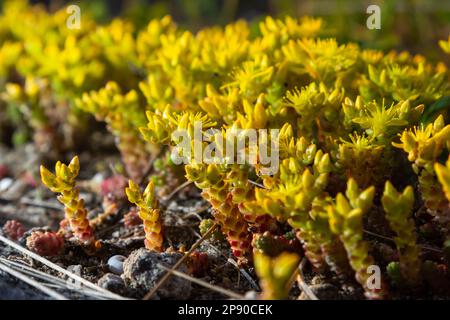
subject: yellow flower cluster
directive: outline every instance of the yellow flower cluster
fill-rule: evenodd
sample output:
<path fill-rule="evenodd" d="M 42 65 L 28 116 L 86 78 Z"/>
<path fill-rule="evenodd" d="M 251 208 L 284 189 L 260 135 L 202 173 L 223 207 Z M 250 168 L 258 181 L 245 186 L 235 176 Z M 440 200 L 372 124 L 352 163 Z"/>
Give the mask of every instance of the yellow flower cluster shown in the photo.
<path fill-rule="evenodd" d="M 268 175 L 260 158 L 254 163 L 203 163 L 190 154 L 184 167 L 187 179 L 195 183 L 214 210 L 214 215 L 240 264 L 249 264 L 252 260 L 252 240 L 264 233 L 279 239 L 288 231 L 296 235 L 315 270 L 332 270 L 343 280 L 354 273 L 370 299 L 384 297 L 387 292 L 385 286 L 375 290 L 369 286 L 367 268 L 377 261 L 370 253 L 372 243 L 364 238 L 363 222 L 380 213 L 385 216 L 385 225 L 397 234 L 396 243 L 404 276 L 416 278 L 421 266 L 414 221 L 412 191 L 409 187 L 399 194 L 392 185 L 418 185 L 417 191 L 429 213 L 436 217 L 444 237 L 448 237 L 449 205 L 448 167 L 441 164 L 450 149 L 450 128 L 444 102 L 450 92 L 449 72 L 443 63 L 433 64 L 420 55 L 364 49 L 353 43 L 342 44 L 332 38 L 323 38 L 323 20 L 314 18 L 264 18 L 256 32 L 243 20 L 220 27 L 208 27 L 196 32 L 181 29 L 169 16 L 150 21 L 145 29 L 136 29 L 132 23 L 118 18 L 106 25 L 99 25 L 83 14 L 81 30 L 69 30 L 65 25 L 65 11 L 59 11 L 51 15 L 39 7 L 28 7 L 24 1 L 8 1 L 0 21 L 0 37 L 5 40 L 0 47 L 0 88 L 5 88 L 0 107 L 0 115 L 6 114 L 5 107 L 19 112 L 35 131 L 54 129 L 60 125 L 83 126 L 83 110 L 106 124 L 115 137 L 129 176 L 136 181 L 143 181 L 149 157 L 164 144 L 171 151 L 181 140 L 172 134 L 181 129 L 188 133 L 189 143 L 194 143 L 196 121 L 202 124 L 202 135 L 219 145 L 237 138 L 232 134 L 239 130 L 260 129 L 277 129 L 279 145 L 272 145 L 273 137 L 266 137 L 269 153 L 279 151 L 279 170 Z M 61 192 L 73 230 L 84 239 L 82 232 L 87 226 L 81 201 L 74 190 L 75 164 L 67 166 L 58 164 L 56 176 L 43 169 L 43 181 L 56 192 Z M 142 194 L 138 185 L 131 182 L 127 194 L 130 201 L 138 206 L 146 229 L 146 244 L 149 249 L 162 250 L 162 228 L 152 183 Z M 294 256 L 271 260 L 259 255 L 256 262 L 269 298 L 285 297 L 285 286 L 297 260 Z M 279 268 L 280 261 L 289 261 L 289 268 L 278 274 L 269 268 Z M 444 41 L 439 44 L 449 53 L 449 43 Z M 71 116 L 54 118 L 62 110 Z M 388 178 L 382 201 L 378 201 Z M 199 143 L 203 151 L 207 144 L 203 141 Z M 413 266 L 408 274 L 404 266 Z M 413 169 L 403 163 L 409 160 Z M 250 144 L 243 143 L 247 152 Z M 426 125 L 426 118 L 433 122 Z"/>
<path fill-rule="evenodd" d="M 443 153 L 450 150 L 450 125 L 445 125 L 444 118 L 441 114 L 434 122 L 426 126 L 422 125 L 409 130 L 405 130 L 400 137 L 400 143 L 392 143 L 395 147 L 403 149 L 408 155 L 408 160 L 412 163 L 412 167 L 414 171 L 418 176 L 421 194 L 426 206 L 433 215 L 445 215 L 448 210 L 449 202 L 445 197 L 442 188 L 437 180 L 435 168 L 439 158 Z"/>
<path fill-rule="evenodd" d="M 138 128 L 145 124 L 145 115 L 139 105 L 139 96 L 135 90 L 131 90 L 126 94 L 122 94 L 118 85 L 114 82 L 108 82 L 105 87 L 99 90 L 83 94 L 81 99 L 75 100 L 76 105 L 83 110 L 94 114 L 99 121 L 104 121 L 108 124 L 108 128 L 117 139 L 116 144 L 120 152 L 128 174 L 132 179 L 140 179 L 147 169 L 151 150 L 145 143 L 141 137 Z"/>

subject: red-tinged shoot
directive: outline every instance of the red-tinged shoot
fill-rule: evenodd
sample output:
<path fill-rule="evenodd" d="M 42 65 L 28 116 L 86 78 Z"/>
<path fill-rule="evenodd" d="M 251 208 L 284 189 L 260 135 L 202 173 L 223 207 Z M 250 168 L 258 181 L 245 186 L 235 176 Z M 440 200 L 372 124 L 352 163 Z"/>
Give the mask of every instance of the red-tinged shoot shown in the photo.
<path fill-rule="evenodd" d="M 78 158 L 76 155 L 72 160 L 68 166 L 58 161 L 55 167 L 55 174 L 52 173 L 42 165 L 40 169 L 42 182 L 52 191 L 59 194 L 58 199 L 65 207 L 65 217 L 69 223 L 73 235 L 86 245 L 92 244 L 95 240 L 94 235 L 87 216 L 87 211 L 84 204 L 84 200 L 79 198 L 79 190 L 77 189 L 75 180 L 78 175 L 80 167 Z"/>

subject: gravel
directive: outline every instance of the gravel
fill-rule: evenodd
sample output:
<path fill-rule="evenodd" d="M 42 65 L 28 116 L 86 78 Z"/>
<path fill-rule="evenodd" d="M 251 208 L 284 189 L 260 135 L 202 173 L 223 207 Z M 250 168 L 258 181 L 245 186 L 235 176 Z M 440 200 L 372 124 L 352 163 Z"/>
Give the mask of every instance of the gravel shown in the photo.
<path fill-rule="evenodd" d="M 172 267 L 183 255 L 176 252 L 167 253 L 169 252 L 159 253 L 142 248 L 132 252 L 128 258 L 124 262 L 124 272 L 122 276 L 128 286 L 145 294 L 149 291 L 156 285 L 158 281 L 167 271 L 159 267 L 158 264 L 164 265 L 166 267 Z M 192 289 L 191 282 L 175 276 L 171 276 L 162 287 L 158 289 L 157 294 L 160 298 L 171 299 L 185 299 L 189 298 Z M 177 270 L 186 274 L 188 270 L 186 265 L 182 264 Z"/>

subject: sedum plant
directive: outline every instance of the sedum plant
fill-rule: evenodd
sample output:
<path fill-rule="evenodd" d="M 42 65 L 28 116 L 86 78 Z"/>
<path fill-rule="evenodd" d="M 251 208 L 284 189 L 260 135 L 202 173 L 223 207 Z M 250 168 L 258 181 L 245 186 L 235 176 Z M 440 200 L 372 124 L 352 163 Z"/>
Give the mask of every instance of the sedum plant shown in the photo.
<path fill-rule="evenodd" d="M 57 138 L 56 129 L 52 120 L 49 115 L 53 106 L 48 98 L 50 91 L 48 81 L 44 78 L 39 78 L 27 76 L 23 85 L 15 83 L 7 83 L 5 86 L 5 91 L 0 97 L 8 104 L 9 114 L 17 114 L 20 116 L 14 121 L 22 122 L 24 118 L 33 131 L 33 141 L 40 152 L 54 152 L 54 149 L 58 149 L 59 143 Z"/>
<path fill-rule="evenodd" d="M 77 239 L 87 245 L 93 244 L 95 238 L 87 216 L 87 211 L 84 204 L 84 200 L 79 198 L 79 190 L 77 189 L 75 180 L 78 175 L 80 168 L 78 157 L 76 155 L 67 166 L 66 165 L 58 161 L 55 166 L 55 172 L 54 174 L 43 166 L 40 169 L 42 182 L 53 192 L 59 193 L 58 199 L 65 207 L 65 215 L 70 227 L 71 231 Z"/>
<path fill-rule="evenodd" d="M 408 160 L 412 163 L 412 167 L 418 178 L 421 194 L 426 206 L 433 215 L 440 215 L 444 214 L 448 206 L 448 201 L 445 197 L 444 193 L 437 180 L 436 174 L 434 169 L 434 165 L 445 150 L 449 150 L 450 129 L 450 125 L 445 125 L 443 116 L 439 115 L 433 123 L 431 123 L 426 126 L 415 127 L 412 129 L 403 131 L 400 137 L 400 143 L 392 143 L 395 147 L 403 149 L 408 155 Z"/>
<path fill-rule="evenodd" d="M 441 269 L 441 256 L 423 264 L 417 242 L 429 240 L 417 236 L 414 231 L 436 226 L 441 236 L 434 244 L 443 246 L 449 229 L 448 165 L 442 165 L 450 149 L 450 128 L 446 103 L 450 91 L 449 72 L 443 63 L 432 63 L 422 56 L 393 51 L 387 53 L 326 37 L 327 29 L 322 19 L 306 17 L 278 19 L 267 17 L 254 27 L 243 20 L 222 26 L 205 27 L 196 32 L 183 29 L 168 16 L 152 20 L 143 28 L 136 28 L 132 22 L 119 18 L 101 25 L 83 14 L 81 30 L 69 30 L 65 25 L 66 14 L 62 9 L 51 15 L 38 6 L 30 6 L 24 1 L 8 1 L 0 18 L 0 58 L 1 122 L 19 132 L 31 130 L 37 144 L 56 150 L 60 142 L 70 145 L 69 131 L 78 135 L 89 131 L 87 113 L 105 123 L 113 136 L 129 177 L 128 198 L 138 208 L 145 227 L 147 249 L 163 251 L 163 234 L 160 210 L 152 183 L 142 193 L 136 181 L 147 181 L 151 156 L 172 154 L 170 161 L 157 159 L 156 169 L 167 188 L 184 177 L 199 189 L 212 208 L 213 217 L 241 266 L 256 265 L 268 298 L 286 298 L 291 284 L 289 277 L 300 255 L 305 255 L 315 272 L 338 277 L 344 283 L 355 276 L 369 298 L 387 297 L 384 283 L 380 289 L 371 289 L 367 283 L 369 265 L 393 262 L 378 260 L 377 243 L 363 236 L 365 231 L 391 230 L 396 234 L 395 243 L 400 254 L 397 271 L 410 288 L 431 279 L 427 276 L 421 277 L 417 270 Z M 50 189 L 61 194 L 60 199 L 66 206 L 66 222 L 79 239 L 89 242 L 93 240 L 83 203 L 75 186 L 79 162 L 75 159 L 67 166 L 59 163 L 54 174 L 42 168 L 42 180 Z M 269 175 L 261 159 L 239 163 L 217 160 L 229 141 L 237 141 L 236 131 L 253 129 L 279 129 L 278 137 L 265 137 L 269 153 L 278 151 L 279 169 Z M 196 121 L 202 124 L 202 136 L 208 139 L 199 143 L 203 154 L 209 142 L 216 143 L 209 162 L 201 161 L 193 154 L 187 155 L 178 171 L 174 169 L 182 138 L 175 133 L 181 130 L 188 132 L 187 143 L 194 146 Z M 392 185 L 412 185 L 400 193 Z M 440 46 L 449 53 L 449 41 L 441 41 Z M 244 141 L 244 151 L 250 151 L 250 145 Z M 61 132 L 65 139 L 53 139 Z M 277 267 L 285 271 L 275 274 Z M 415 207 L 413 193 L 417 195 Z"/>
<path fill-rule="evenodd" d="M 125 190 L 129 201 L 137 206 L 139 210 L 139 217 L 143 220 L 145 235 L 145 245 L 148 250 L 163 251 L 163 227 L 160 215 L 160 211 L 158 207 L 158 203 L 155 197 L 154 185 L 153 180 L 149 182 L 145 190 L 141 193 L 139 186 L 135 184 L 131 179 L 128 186 Z"/>
<path fill-rule="evenodd" d="M 418 286 L 420 279 L 421 264 L 420 257 L 420 250 L 417 244 L 417 238 L 414 221 L 411 217 L 411 213 L 414 205 L 414 192 L 411 186 L 406 187 L 402 193 L 398 192 L 391 183 L 387 180 L 381 201 L 391 228 L 398 235 L 394 238 L 399 254 L 399 262 L 401 274 L 405 282 L 412 286 Z"/>
<path fill-rule="evenodd" d="M 450 156 L 447 161 L 445 166 L 439 163 L 435 163 L 434 167 L 439 181 L 442 186 L 443 190 L 448 201 L 450 201 Z"/>
<path fill-rule="evenodd" d="M 368 73 L 361 81 L 360 91 L 366 98 L 371 97 L 372 99 L 383 98 L 389 99 L 389 101 L 399 101 L 409 99 L 416 101 L 418 103 L 429 103 L 435 101 L 448 92 L 449 88 L 448 81 L 446 81 L 446 70 L 440 65 L 433 66 L 425 61 L 424 57 L 416 56 L 411 59 L 408 54 L 405 54 L 410 63 L 405 64 L 399 59 L 393 59 L 389 56 L 383 59 L 384 61 L 376 65 L 369 64 L 368 69 Z"/>
<path fill-rule="evenodd" d="M 109 82 L 106 86 L 98 91 L 83 94 L 82 98 L 75 101 L 79 108 L 93 114 L 97 120 L 104 121 L 108 124 L 108 128 L 117 140 L 116 144 L 120 152 L 128 174 L 133 179 L 138 179 L 144 174 L 149 162 L 149 149 L 145 144 L 138 131 L 137 128 L 145 123 L 145 116 L 139 102 L 139 97 L 136 91 L 132 90 L 126 94 L 122 94 L 118 85 L 114 82 Z"/>
<path fill-rule="evenodd" d="M 233 175 L 233 168 L 238 169 L 238 164 L 226 165 L 198 163 L 194 160 L 194 155 L 190 155 L 189 162 L 185 167 L 187 179 L 194 182 L 202 190 L 202 194 L 205 199 L 209 201 L 214 209 L 214 217 L 219 222 L 221 229 L 225 234 L 234 254 L 238 259 L 239 263 L 246 264 L 251 258 L 251 235 L 248 231 L 248 224 L 239 208 L 239 203 L 244 202 L 246 198 L 246 194 L 252 187 L 249 186 L 246 176 L 238 175 Z M 175 130 L 185 129 L 193 139 L 194 122 L 199 121 L 203 123 L 203 128 L 208 128 L 216 124 L 203 115 L 199 114 L 186 113 L 179 115 L 171 115 L 167 109 L 163 115 L 147 112 L 149 122 L 147 127 L 140 129 L 145 139 L 152 142 L 157 142 L 170 143 L 172 138 L 172 134 Z M 163 117 L 169 118 L 170 123 L 164 123 Z"/>
<path fill-rule="evenodd" d="M 263 292 L 262 295 L 262 299 L 272 300 L 287 299 L 289 294 L 290 289 L 295 278 L 294 274 L 299 262 L 299 258 L 296 254 L 285 252 L 274 258 L 268 257 L 261 253 L 255 253 L 254 261 L 255 265 L 255 270 L 260 279 Z"/>
<path fill-rule="evenodd" d="M 338 234 L 348 254 L 350 264 L 355 271 L 356 280 L 363 286 L 366 296 L 371 299 L 382 299 L 387 292 L 383 282 L 381 288 L 374 288 L 369 285 L 369 267 L 375 264 L 375 260 L 369 253 L 369 245 L 363 238 L 363 215 L 366 214 L 371 207 L 375 191 L 374 186 L 364 190 L 360 190 L 354 179 L 349 179 L 345 196 L 341 193 L 337 194 L 335 203 L 329 206 L 328 209 L 330 228 L 334 234 Z"/>
<path fill-rule="evenodd" d="M 336 153 L 336 166 L 340 172 L 341 171 L 349 178 L 353 178 L 362 186 L 370 186 L 372 183 L 377 184 L 382 180 L 385 173 L 385 169 L 382 159 L 385 149 L 383 144 L 379 144 L 372 138 L 364 134 L 360 135 L 355 133 L 349 136 L 349 140 L 342 139 L 340 144 Z M 372 169 L 368 172 L 365 170 L 368 168 Z"/>

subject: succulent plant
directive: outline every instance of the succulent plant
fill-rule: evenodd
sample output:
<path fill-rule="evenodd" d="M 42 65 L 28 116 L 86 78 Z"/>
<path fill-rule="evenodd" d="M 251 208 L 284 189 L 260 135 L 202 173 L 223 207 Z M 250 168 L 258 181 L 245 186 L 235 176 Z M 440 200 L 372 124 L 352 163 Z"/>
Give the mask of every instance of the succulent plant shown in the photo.
<path fill-rule="evenodd" d="M 31 235 L 27 237 L 26 242 L 27 247 L 34 252 L 40 255 L 45 256 L 55 256 L 60 254 L 64 247 L 64 238 L 59 234 L 54 232 L 44 231 L 46 232 L 38 231 L 33 231 Z"/>
<path fill-rule="evenodd" d="M 391 227 L 397 235 L 395 241 L 399 254 L 400 260 L 399 265 L 402 276 L 405 282 L 412 286 L 419 286 L 421 265 L 420 256 L 420 250 L 417 244 L 417 238 L 414 221 L 411 217 L 411 214 L 414 203 L 414 193 L 413 189 L 410 185 L 400 194 L 388 180 L 387 180 L 382 198 L 382 203 L 386 213 L 386 217 Z"/>
<path fill-rule="evenodd" d="M 375 289 L 368 285 L 368 268 L 373 265 L 386 266 L 392 282 L 405 282 L 410 289 L 423 283 L 439 283 L 430 274 L 444 267 L 437 257 L 422 262 L 416 233 L 426 220 L 439 231 L 434 244 L 447 248 L 449 239 L 450 159 L 444 164 L 450 150 L 450 126 L 448 122 L 449 71 L 443 63 L 431 63 L 424 56 L 394 51 L 387 53 L 326 37 L 323 19 L 309 17 L 276 19 L 268 16 L 254 27 L 243 20 L 222 27 L 205 27 L 196 32 L 183 29 L 168 16 L 151 20 L 145 28 L 138 28 L 121 17 L 102 25 L 83 14 L 83 28 L 74 31 L 66 29 L 64 9 L 50 14 L 38 6 L 30 6 L 24 1 L 8 1 L 0 18 L 0 36 L 5 40 L 0 46 L 0 116 L 5 127 L 13 127 L 17 142 L 31 133 L 39 150 L 67 151 L 71 146 L 69 135 L 80 142 L 89 141 L 89 116 L 105 123 L 117 146 L 130 181 L 126 191 L 127 198 L 137 209 L 124 217 L 127 227 L 143 220 L 147 249 L 163 251 L 163 225 L 154 183 L 169 191 L 185 178 L 194 184 L 212 207 L 212 220 L 202 220 L 200 228 L 203 235 L 214 222 L 220 226 L 212 237 L 221 241 L 221 232 L 241 266 L 255 265 L 266 298 L 287 298 L 299 253 L 304 254 L 315 272 L 336 275 L 343 281 L 355 276 L 369 298 L 387 298 L 387 282 Z M 66 217 L 61 223 L 60 235 L 73 235 L 85 244 L 93 243 L 94 237 L 85 206 L 76 186 L 79 164 L 77 156 L 67 165 L 57 162 L 54 174 L 41 166 L 41 179 L 65 206 Z M 235 141 L 241 141 L 245 153 L 253 149 L 244 136 L 251 132 L 258 132 L 258 153 L 264 149 L 278 160 L 277 170 L 269 173 L 261 155 L 238 163 L 220 155 L 221 151 L 238 150 Z M 374 228 L 373 217 L 382 219 L 382 229 L 395 234 L 394 241 L 400 256 L 398 261 L 377 261 L 376 242 L 365 234 Z M 103 183 L 103 192 L 113 196 L 105 211 L 115 212 L 114 202 L 124 198 L 125 178 L 117 176 Z M 181 142 L 211 156 L 206 162 L 195 153 L 182 154 Z M 55 238 L 53 234 L 36 234 L 35 248 L 41 239 Z M 204 256 L 192 256 L 194 274 Z M 449 40 L 438 43 L 446 53 L 450 52 Z M 266 129 L 278 133 L 273 136 L 259 134 Z M 142 192 L 139 183 L 152 180 Z M 445 272 L 435 272 L 436 278 L 445 276 Z M 201 142 L 196 135 L 199 122 Z M 186 132 L 186 142 L 178 134 Z M 401 193 L 393 185 L 405 188 Z M 432 217 L 418 218 L 418 213 Z"/>
<path fill-rule="evenodd" d="M 87 211 L 84 204 L 84 200 L 79 198 L 79 191 L 76 187 L 76 182 L 75 180 L 78 175 L 80 168 L 79 160 L 77 156 L 75 156 L 68 165 L 66 165 L 58 161 L 55 166 L 55 172 L 54 174 L 43 166 L 40 169 L 42 182 L 53 192 L 59 193 L 58 199 L 65 207 L 65 213 L 66 219 L 69 223 L 71 231 L 79 240 L 88 245 L 93 243 L 95 240 L 94 235 L 87 216 Z"/>
<path fill-rule="evenodd" d="M 255 269 L 260 279 L 263 292 L 262 294 L 262 298 L 271 300 L 278 299 L 287 299 L 294 279 L 294 273 L 298 265 L 299 257 L 293 253 L 283 253 L 274 258 L 268 257 L 261 253 L 255 253 L 254 262 L 255 260 Z"/>
<path fill-rule="evenodd" d="M 157 200 L 156 201 L 153 181 L 150 181 L 145 190 L 141 193 L 139 186 L 135 184 L 131 179 L 128 186 L 125 190 L 129 201 L 134 204 L 139 208 L 139 216 L 143 221 L 146 238 L 145 241 L 145 245 L 149 250 L 162 251 L 163 249 L 163 226 L 161 221 L 160 212 Z"/>
<path fill-rule="evenodd" d="M 17 240 L 22 237 L 25 232 L 25 229 L 23 225 L 19 221 L 15 220 L 9 220 L 3 225 L 2 229 L 5 235 L 9 238 L 16 241 Z"/>
<path fill-rule="evenodd" d="M 387 293 L 386 289 L 383 281 L 379 288 L 370 287 L 368 282 L 370 274 L 368 269 L 375 264 L 375 260 L 369 253 L 369 248 L 368 244 L 363 238 L 363 216 L 371 207 L 375 191 L 374 186 L 361 191 L 354 180 L 349 179 L 345 196 L 340 192 L 336 197 L 336 202 L 328 207 L 329 221 L 331 232 L 338 234 L 344 246 L 348 256 L 350 265 L 355 271 L 356 280 L 363 286 L 366 296 L 371 299 L 382 299 Z"/>

